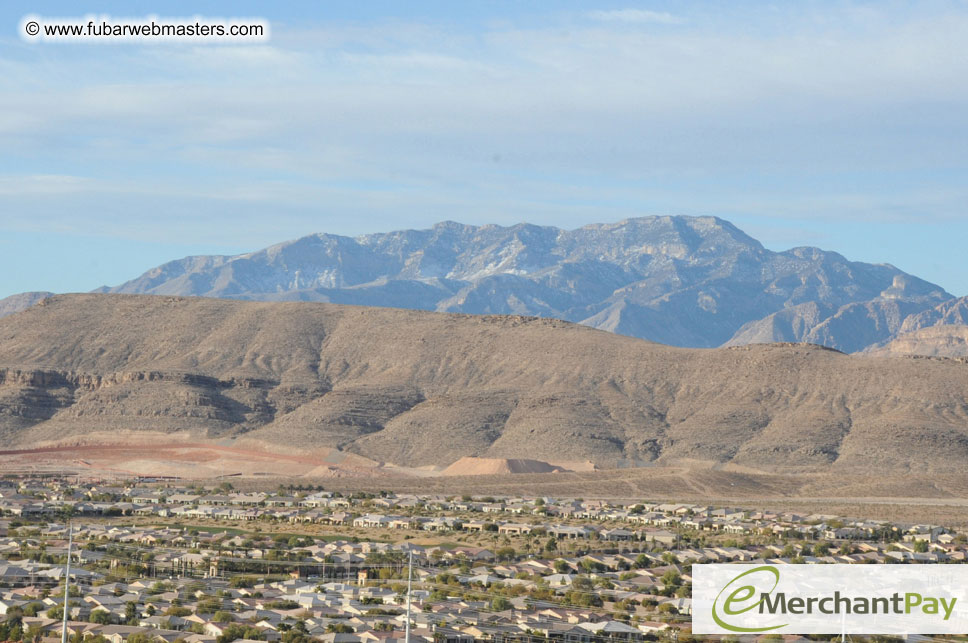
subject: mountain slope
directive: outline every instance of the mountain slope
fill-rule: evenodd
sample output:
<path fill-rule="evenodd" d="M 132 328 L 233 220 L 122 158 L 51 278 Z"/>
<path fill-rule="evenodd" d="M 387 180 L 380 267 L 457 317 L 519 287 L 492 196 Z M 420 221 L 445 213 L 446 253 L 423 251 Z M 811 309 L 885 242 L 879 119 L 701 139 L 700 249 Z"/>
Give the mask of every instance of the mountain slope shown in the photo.
<path fill-rule="evenodd" d="M 0 317 L 2 317 L 24 310 L 54 294 L 49 292 L 25 292 L 0 299 Z"/>
<path fill-rule="evenodd" d="M 900 329 L 900 333 L 908 333 L 933 326 L 950 325 L 968 325 L 968 297 L 963 297 L 943 302 L 932 308 L 917 314 L 911 315 L 905 319 Z"/>
<path fill-rule="evenodd" d="M 707 350 L 668 347 L 554 320 L 508 316 L 472 316 L 321 304 L 248 302 L 195 298 L 100 295 L 55 296 L 28 310 L 0 319 L 0 436 L 7 444 L 34 445 L 48 441 L 115 441 L 147 432 L 311 449 L 328 446 L 404 466 L 447 465 L 464 456 L 559 461 L 590 461 L 601 467 L 702 460 L 773 469 L 867 471 L 954 471 L 968 464 L 968 366 L 963 361 L 862 358 L 812 346 L 764 345 Z"/>
<path fill-rule="evenodd" d="M 874 299 L 849 303 L 837 308 L 812 301 L 783 309 L 762 319 L 747 323 L 727 342 L 727 346 L 766 342 L 807 342 L 836 348 L 845 352 L 856 352 L 887 341 L 897 336 L 905 322 L 911 317 L 932 309 L 937 300 L 933 293 L 925 293 L 921 290 L 910 291 L 907 277 L 898 274 L 890 288 L 882 292 Z"/>
<path fill-rule="evenodd" d="M 728 222 L 714 217 L 644 217 L 611 224 L 592 224 L 572 231 L 524 224 L 508 227 L 441 223 L 428 230 L 408 230 L 350 238 L 320 233 L 239 256 L 190 257 L 160 266 L 131 281 L 101 292 L 198 296 L 271 301 L 312 301 L 481 314 L 520 314 L 563 319 L 627 335 L 679 346 L 706 347 L 745 342 L 752 337 L 789 341 L 821 341 L 838 349 L 855 350 L 885 339 L 895 312 L 853 314 L 848 324 L 833 320 L 831 328 L 819 329 L 820 323 L 852 304 L 891 300 L 907 315 L 925 310 L 951 298 L 943 289 L 889 266 L 850 262 L 838 254 L 814 248 L 796 248 L 782 253 L 772 252 Z M 809 323 L 795 322 L 778 338 L 771 315 L 787 315 L 799 306 L 823 313 Z"/>

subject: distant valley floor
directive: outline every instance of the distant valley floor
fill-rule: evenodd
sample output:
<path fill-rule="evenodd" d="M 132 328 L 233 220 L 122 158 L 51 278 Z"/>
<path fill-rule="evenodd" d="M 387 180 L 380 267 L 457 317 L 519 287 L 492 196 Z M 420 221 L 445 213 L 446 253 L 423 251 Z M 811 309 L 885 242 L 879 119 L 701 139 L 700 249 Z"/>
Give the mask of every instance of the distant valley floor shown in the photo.
<path fill-rule="evenodd" d="M 784 474 L 729 470 L 704 465 L 662 466 L 608 470 L 454 476 L 439 469 L 408 469 L 382 465 L 351 454 L 322 450 L 304 454 L 270 452 L 247 445 L 229 446 L 212 443 L 172 442 L 143 445 L 100 445 L 92 444 L 0 451 L 0 472 L 6 475 L 70 474 L 83 478 L 152 476 L 199 480 L 227 479 L 237 488 L 277 488 L 280 484 L 319 485 L 334 491 L 392 491 L 400 493 L 455 495 L 467 493 L 501 496 L 536 496 L 687 501 L 846 515 L 858 517 L 968 525 L 968 474 L 930 475 L 886 472 L 883 476 L 818 473 Z"/>

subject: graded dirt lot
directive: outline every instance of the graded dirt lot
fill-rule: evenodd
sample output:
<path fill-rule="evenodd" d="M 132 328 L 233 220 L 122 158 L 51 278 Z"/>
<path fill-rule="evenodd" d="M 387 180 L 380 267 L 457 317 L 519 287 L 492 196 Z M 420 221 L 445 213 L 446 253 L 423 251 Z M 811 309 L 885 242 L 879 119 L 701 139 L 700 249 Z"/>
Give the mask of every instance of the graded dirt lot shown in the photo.
<path fill-rule="evenodd" d="M 154 476 L 190 479 L 211 479 L 226 476 L 244 476 L 251 477 L 274 476 L 309 477 L 325 479 L 344 476 L 370 476 L 383 477 L 387 475 L 370 460 L 324 449 L 300 455 L 213 444 L 185 442 L 157 442 L 149 439 L 145 445 L 95 445 L 87 444 L 0 451 L 0 473 L 40 474 L 57 472 L 86 477 L 120 477 Z"/>

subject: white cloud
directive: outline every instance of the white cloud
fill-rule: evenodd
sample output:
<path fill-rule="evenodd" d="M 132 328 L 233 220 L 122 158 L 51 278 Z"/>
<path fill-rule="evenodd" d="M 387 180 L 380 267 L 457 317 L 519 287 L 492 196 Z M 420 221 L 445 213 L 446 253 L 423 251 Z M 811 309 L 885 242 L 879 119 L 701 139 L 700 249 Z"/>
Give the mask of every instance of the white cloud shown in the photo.
<path fill-rule="evenodd" d="M 96 186 L 94 181 L 85 177 L 62 175 L 0 175 L 0 195 L 9 197 L 16 196 L 61 195 L 93 190 Z"/>
<path fill-rule="evenodd" d="M 552 217 L 552 210 L 589 213 L 598 208 L 624 215 L 656 208 L 675 211 L 677 202 L 693 212 L 717 207 L 802 216 L 809 207 L 854 217 L 893 204 L 906 208 L 942 179 L 923 178 L 933 167 L 965 172 L 965 158 L 968 58 L 950 55 L 955 43 L 968 41 L 966 15 L 925 15 L 909 20 L 879 20 L 827 11 L 823 22 L 775 17 L 777 28 L 698 23 L 693 13 L 683 29 L 650 31 L 624 28 L 623 21 L 667 22 L 677 16 L 634 9 L 600 11 L 595 24 L 545 22 L 529 28 L 506 24 L 475 31 L 428 25 L 325 26 L 317 32 L 274 29 L 272 47 L 125 48 L 107 60 L 101 47 L 74 58 L 66 48 L 48 48 L 40 61 L 20 53 L 1 62 L 0 142 L 10 159 L 32 159 L 35 173 L 92 175 L 87 191 L 150 194 L 131 214 L 132 221 L 178 209 L 200 213 L 189 202 L 222 204 L 211 217 L 224 223 L 236 201 L 256 212 L 275 204 L 308 229 L 322 228 L 309 213 L 320 210 L 458 218 L 462 208 L 514 219 Z M 873 198 L 849 201 L 840 186 L 823 186 L 823 178 L 853 174 L 867 175 L 854 189 Z M 872 176 L 882 172 L 923 173 L 907 187 L 885 192 Z M 814 186 L 772 185 L 777 177 L 812 177 Z M 37 189 L 0 181 L 0 194 Z M 727 188 L 738 176 L 744 179 L 742 195 Z M 49 180 L 50 194 L 68 189 Z M 848 26 L 859 19 L 867 26 L 855 32 Z M 810 198 L 812 193 L 836 196 L 828 200 Z"/>
<path fill-rule="evenodd" d="M 613 22 L 639 24 L 649 23 L 670 25 L 684 23 L 683 19 L 667 12 L 661 12 L 630 8 L 625 9 L 607 10 L 598 10 L 590 12 L 587 15 L 592 19 L 605 22 Z"/>
<path fill-rule="evenodd" d="M 212 72 L 220 74 L 228 73 L 234 76 L 240 73 L 263 73 L 268 70 L 275 74 L 284 73 L 303 74 L 307 73 L 305 56 L 298 52 L 268 45 L 212 45 L 187 47 L 183 46 L 154 47 L 146 48 L 143 53 L 144 58 L 154 58 L 161 64 L 168 65 L 177 64 L 183 79 L 185 72 L 189 72 L 188 78 L 199 73 Z"/>

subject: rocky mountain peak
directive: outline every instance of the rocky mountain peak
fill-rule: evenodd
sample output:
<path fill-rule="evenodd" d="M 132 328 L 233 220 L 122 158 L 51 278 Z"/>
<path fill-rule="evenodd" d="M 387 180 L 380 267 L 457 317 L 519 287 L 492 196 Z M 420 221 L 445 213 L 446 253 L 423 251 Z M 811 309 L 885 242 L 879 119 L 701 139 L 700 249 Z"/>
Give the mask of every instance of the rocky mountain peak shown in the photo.
<path fill-rule="evenodd" d="M 903 327 L 932 322 L 906 322 L 912 316 L 924 313 L 936 319 L 960 319 L 958 313 L 927 312 L 953 298 L 941 288 L 889 265 L 852 262 L 838 253 L 812 247 L 797 247 L 781 252 L 771 251 L 728 221 L 717 217 L 647 216 L 568 229 L 522 223 L 509 226 L 441 222 L 422 230 L 402 230 L 351 237 L 318 233 L 236 256 L 197 256 L 166 263 L 130 281 L 100 292 L 201 296 L 255 300 L 318 301 L 479 314 L 515 314 L 557 318 L 667 344 L 696 347 L 764 341 L 812 341 L 850 352 L 889 340 Z"/>

